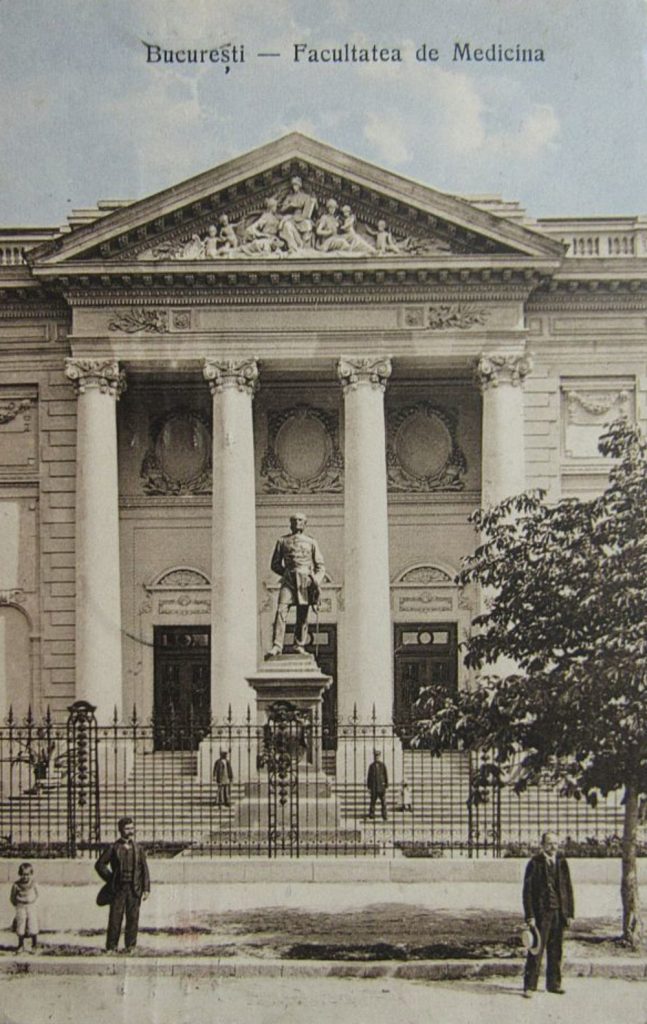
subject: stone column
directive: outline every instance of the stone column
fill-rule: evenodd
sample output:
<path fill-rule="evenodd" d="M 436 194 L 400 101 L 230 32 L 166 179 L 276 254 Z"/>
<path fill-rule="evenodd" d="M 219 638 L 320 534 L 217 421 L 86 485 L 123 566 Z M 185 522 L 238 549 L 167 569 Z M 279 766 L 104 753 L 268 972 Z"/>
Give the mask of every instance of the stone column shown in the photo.
<path fill-rule="evenodd" d="M 482 507 L 488 507 L 525 490 L 525 459 L 523 383 L 531 368 L 530 359 L 524 355 L 504 354 L 482 354 L 477 363 L 475 373 L 482 395 Z M 517 666 L 511 659 L 502 656 L 487 669 L 503 677 L 516 671 Z M 484 588 L 481 592 L 481 604 L 486 607 L 494 598 L 494 592 Z"/>
<path fill-rule="evenodd" d="M 211 710 L 215 722 L 222 721 L 231 710 L 234 722 L 242 724 L 254 695 L 245 678 L 257 669 L 257 593 L 255 476 L 252 401 L 258 378 L 257 362 L 252 359 L 238 362 L 205 360 L 203 374 L 209 384 L 213 400 L 212 584 L 211 615 Z"/>
<path fill-rule="evenodd" d="M 390 358 L 340 358 L 338 372 L 344 394 L 345 472 L 344 514 L 344 607 L 340 654 L 339 723 L 344 725 L 352 715 L 355 705 L 360 722 L 370 722 L 374 707 L 377 723 L 391 723 L 393 710 L 393 669 L 388 530 L 384 393 L 391 370 Z"/>
<path fill-rule="evenodd" d="M 115 707 L 120 718 L 122 709 L 122 658 L 116 402 L 125 387 L 125 375 L 114 360 L 66 359 L 65 375 L 76 384 L 77 396 L 76 556 L 76 699 L 84 699 L 96 706 L 98 722 L 111 722 Z"/>
<path fill-rule="evenodd" d="M 482 426 L 482 503 L 484 508 L 525 490 L 524 402 L 523 397 L 523 383 L 531 368 L 530 359 L 524 355 L 498 354 L 483 354 L 478 360 L 475 372 L 483 397 Z"/>

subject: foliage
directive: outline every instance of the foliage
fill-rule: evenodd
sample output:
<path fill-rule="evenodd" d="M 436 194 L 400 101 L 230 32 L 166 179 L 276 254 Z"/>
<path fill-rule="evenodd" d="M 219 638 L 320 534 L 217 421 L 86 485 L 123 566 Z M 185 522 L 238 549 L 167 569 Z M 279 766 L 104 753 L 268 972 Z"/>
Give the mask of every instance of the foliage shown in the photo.
<path fill-rule="evenodd" d="M 622 854 L 622 838 L 616 834 L 601 838 L 590 836 L 580 840 L 567 836 L 561 844 L 561 851 L 570 859 L 590 858 L 597 859 L 620 858 Z M 528 858 L 537 852 L 538 848 L 537 844 L 512 841 L 505 844 L 503 854 L 504 858 Z M 647 842 L 638 842 L 636 849 L 636 855 L 640 857 L 647 857 Z"/>
<path fill-rule="evenodd" d="M 565 795 L 583 796 L 593 805 L 599 795 L 629 785 L 636 793 L 647 793 L 647 445 L 638 430 L 621 420 L 608 427 L 599 444 L 601 454 L 612 459 L 607 489 L 601 495 L 585 500 L 572 498 L 548 505 L 542 492 L 526 493 L 474 514 L 472 520 L 483 541 L 458 574 L 460 585 L 478 583 L 492 596 L 488 608 L 474 620 L 474 631 L 466 645 L 465 664 L 474 669 L 494 668 L 473 690 L 439 703 L 431 693 L 423 697 L 420 738 L 438 752 L 457 741 L 482 753 L 475 799 L 483 799 L 489 785 L 511 774 L 516 791 L 541 781 L 558 782 Z M 503 658 L 514 663 L 505 675 L 495 674 Z"/>

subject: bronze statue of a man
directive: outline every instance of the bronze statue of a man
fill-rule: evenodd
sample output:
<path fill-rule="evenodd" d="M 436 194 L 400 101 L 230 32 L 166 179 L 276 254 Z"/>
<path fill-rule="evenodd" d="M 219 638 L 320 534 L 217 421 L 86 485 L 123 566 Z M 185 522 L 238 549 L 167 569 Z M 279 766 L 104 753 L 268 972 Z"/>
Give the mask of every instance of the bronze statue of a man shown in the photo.
<path fill-rule="evenodd" d="M 294 512 L 290 518 L 290 532 L 277 540 L 271 562 L 271 570 L 282 578 L 273 630 L 273 639 L 270 656 L 282 654 L 288 610 L 293 604 L 296 608 L 295 647 L 298 653 L 303 653 L 308 639 L 308 608 L 318 606 L 320 589 L 325 573 L 324 562 L 317 542 L 303 532 L 307 521 L 305 514 Z"/>

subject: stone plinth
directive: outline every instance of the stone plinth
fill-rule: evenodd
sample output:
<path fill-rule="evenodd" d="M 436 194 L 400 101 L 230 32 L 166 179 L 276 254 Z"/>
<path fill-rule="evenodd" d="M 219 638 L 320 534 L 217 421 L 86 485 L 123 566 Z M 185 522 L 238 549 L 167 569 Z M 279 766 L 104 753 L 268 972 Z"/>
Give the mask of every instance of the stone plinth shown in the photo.
<path fill-rule="evenodd" d="M 309 654 L 283 654 L 273 657 L 268 656 L 261 667 L 253 674 L 247 677 L 247 681 L 256 692 L 257 704 L 257 721 L 259 725 L 265 725 L 270 707 L 278 701 L 289 701 L 301 712 L 306 712 L 314 719 L 318 713 L 320 719 L 322 695 L 331 685 L 332 679 L 321 671 L 313 656 Z"/>
<path fill-rule="evenodd" d="M 333 683 L 330 677 L 321 672 L 312 655 L 290 654 L 267 658 L 258 671 L 246 678 L 257 696 L 257 723 L 264 739 L 259 745 L 257 762 L 259 766 L 257 777 L 246 782 L 245 797 L 237 809 L 237 819 L 247 827 L 255 825 L 265 828 L 269 819 L 272 791 L 268 763 L 273 754 L 289 752 L 295 772 L 295 795 L 291 799 L 288 794 L 289 782 L 274 776 L 273 783 L 277 791 L 284 785 L 283 799 L 278 799 L 276 806 L 276 825 L 279 830 L 288 829 L 290 822 L 290 799 L 297 801 L 300 827 L 337 829 L 338 817 L 330 782 L 321 769 L 321 704 L 323 692 Z M 295 720 L 282 727 L 276 719 L 277 706 L 286 709 L 288 719 L 293 716 Z M 270 747 L 275 737 L 276 748 Z"/>

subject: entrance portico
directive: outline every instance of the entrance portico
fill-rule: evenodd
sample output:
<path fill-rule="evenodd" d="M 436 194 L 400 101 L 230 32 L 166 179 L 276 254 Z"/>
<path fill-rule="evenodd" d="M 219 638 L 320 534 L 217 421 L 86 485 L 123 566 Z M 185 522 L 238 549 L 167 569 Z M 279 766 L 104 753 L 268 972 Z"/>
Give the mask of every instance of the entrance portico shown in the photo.
<path fill-rule="evenodd" d="M 434 612 L 434 582 L 416 591 L 406 615 L 393 596 L 409 566 L 449 565 L 454 572 L 474 541 L 466 518 L 478 502 L 512 493 L 523 479 L 523 383 L 528 374 L 525 302 L 541 278 L 555 267 L 559 248 L 553 241 L 460 200 L 411 185 L 295 135 L 175 190 L 132 205 L 78 231 L 35 260 L 33 273 L 64 293 L 72 314 L 67 375 L 79 383 L 76 509 L 76 692 L 95 703 L 102 722 L 136 703 L 144 715 L 153 710 L 155 630 L 210 628 L 209 712 L 216 723 L 244 720 L 254 696 L 245 679 L 256 670 L 268 643 L 275 581 L 269 569 L 270 553 L 295 506 L 305 510 L 335 584 L 325 589 L 320 622 L 337 638 L 336 718 L 389 721 L 394 713 L 394 628 L 414 615 L 419 632 L 439 621 L 458 640 L 468 614 Z M 206 580 L 198 609 L 188 591 L 169 611 L 151 593 L 151 583 L 180 566 Z M 292 229 L 272 233 L 283 203 Z M 286 231 L 296 249 L 283 250 Z"/>

